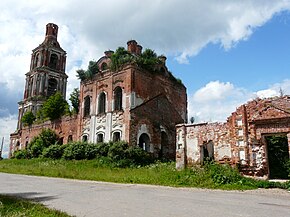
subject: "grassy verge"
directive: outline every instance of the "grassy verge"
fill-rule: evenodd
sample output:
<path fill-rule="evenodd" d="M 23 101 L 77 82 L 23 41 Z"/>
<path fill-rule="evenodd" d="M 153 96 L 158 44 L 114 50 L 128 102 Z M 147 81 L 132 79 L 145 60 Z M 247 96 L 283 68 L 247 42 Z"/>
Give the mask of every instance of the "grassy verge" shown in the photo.
<path fill-rule="evenodd" d="M 271 187 L 277 187 L 288 188 L 289 183 L 282 186 L 275 184 L 276 186 L 266 181 L 258 181 L 240 176 L 238 172 L 228 166 L 223 166 L 215 164 L 208 165 L 203 168 L 198 167 L 181 171 L 177 171 L 175 168 L 175 163 L 157 163 L 142 167 L 124 168 L 113 168 L 107 163 L 105 158 L 101 159 L 95 160 L 81 160 L 77 161 L 40 159 L 20 160 L 2 160 L 0 163 L 0 172 L 14 173 L 23 174 L 54 177 L 70 178 L 74 179 L 91 180 L 111 182 L 122 183 L 130 183 L 149 184 L 169 186 L 180 187 L 194 187 L 233 190 L 241 190 L 254 189 L 260 187 L 268 188 Z"/>
<path fill-rule="evenodd" d="M 63 212 L 58 211 L 49 209 L 44 206 L 43 205 L 28 201 L 28 200 L 19 199 L 7 196 L 1 195 L 0 196 L 0 216 L 13 217 L 25 216 L 34 217 L 69 217 L 69 215 L 68 215 Z"/>

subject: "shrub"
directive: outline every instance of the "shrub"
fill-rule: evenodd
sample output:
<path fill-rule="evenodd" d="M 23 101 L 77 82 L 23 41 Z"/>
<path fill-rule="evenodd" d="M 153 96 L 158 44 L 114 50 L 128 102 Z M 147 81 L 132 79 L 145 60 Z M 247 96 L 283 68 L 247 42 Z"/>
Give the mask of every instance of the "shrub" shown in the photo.
<path fill-rule="evenodd" d="M 30 153 L 25 149 L 23 150 L 19 150 L 15 152 L 14 153 L 12 158 L 21 159 L 29 159 L 30 157 Z"/>
<path fill-rule="evenodd" d="M 122 159 L 126 159 L 127 158 L 127 154 L 126 150 L 128 149 L 128 144 L 125 142 L 116 142 L 112 144 L 109 148 L 108 153 L 108 157 L 110 157 L 113 161 L 117 161 Z"/>
<path fill-rule="evenodd" d="M 135 165 L 140 165 L 142 166 L 150 164 L 154 162 L 154 159 L 150 154 L 139 147 L 137 146 L 130 146 L 126 151 L 126 156 L 130 159 L 132 160 Z"/>
<path fill-rule="evenodd" d="M 85 150 L 87 143 L 79 142 L 75 142 L 66 146 L 64 150 L 63 157 L 64 159 L 69 160 L 76 159 L 74 160 L 79 160 L 86 159 L 86 155 Z"/>
<path fill-rule="evenodd" d="M 36 118 L 34 114 L 30 111 L 27 111 L 23 116 L 21 120 L 24 125 L 27 126 L 31 126 L 35 120 Z"/>
<path fill-rule="evenodd" d="M 96 147 L 97 150 L 96 157 L 100 158 L 98 157 L 107 157 L 108 155 L 110 144 L 113 144 L 111 143 L 98 143 Z"/>
<path fill-rule="evenodd" d="M 232 168 L 230 165 L 222 165 L 212 162 L 207 162 L 204 167 L 205 168 L 205 172 L 211 177 L 215 184 L 219 185 L 224 184 L 231 184 L 238 183 L 242 178 L 237 169 Z"/>
<path fill-rule="evenodd" d="M 85 158 L 89 160 L 92 159 L 96 158 L 98 150 L 97 148 L 98 146 L 99 145 L 90 143 L 86 145 L 85 148 Z"/>
<path fill-rule="evenodd" d="M 40 139 L 42 140 L 43 144 L 44 147 L 48 147 L 57 143 L 59 139 L 59 138 L 55 132 L 53 130 L 49 129 L 43 129 L 41 133 L 39 135 Z"/>
<path fill-rule="evenodd" d="M 44 148 L 42 140 L 39 138 L 37 138 L 37 139 L 33 141 L 34 142 L 29 145 L 29 150 L 31 154 L 32 158 L 38 158 L 42 153 Z"/>
<path fill-rule="evenodd" d="M 55 159 L 60 159 L 62 156 L 64 151 L 63 147 L 57 144 L 56 145 L 52 145 L 47 148 L 44 149 L 42 153 L 42 156 L 46 158 Z"/>

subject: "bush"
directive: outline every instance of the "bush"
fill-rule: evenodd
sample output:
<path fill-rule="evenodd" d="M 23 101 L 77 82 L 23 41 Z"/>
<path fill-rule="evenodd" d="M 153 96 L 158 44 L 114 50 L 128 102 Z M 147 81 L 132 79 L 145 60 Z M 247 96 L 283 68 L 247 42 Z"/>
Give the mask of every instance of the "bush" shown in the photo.
<path fill-rule="evenodd" d="M 126 156 L 130 159 L 132 160 L 135 165 L 139 165 L 141 166 L 148 165 L 154 162 L 154 158 L 150 154 L 139 147 L 137 146 L 131 146 L 133 147 L 129 147 L 126 151 Z"/>
<path fill-rule="evenodd" d="M 25 149 L 23 150 L 19 150 L 15 152 L 14 153 L 12 158 L 21 159 L 29 159 L 31 157 L 29 152 Z"/>
<path fill-rule="evenodd" d="M 62 157 L 67 160 L 79 160 L 86 159 L 86 155 L 85 150 L 87 143 L 79 142 L 75 142 L 70 144 L 65 147 L 64 152 Z"/>
<path fill-rule="evenodd" d="M 54 145 L 59 142 L 59 137 L 57 135 L 53 130 L 49 129 L 43 129 L 41 133 L 39 135 L 40 139 L 42 140 L 43 144 L 44 147 L 48 147 L 52 145 Z"/>
<path fill-rule="evenodd" d="M 34 158 L 38 158 L 42 153 L 44 148 L 42 140 L 39 138 L 35 140 L 34 139 L 33 144 L 32 142 L 29 146 L 29 150 L 31 154 L 31 157 Z"/>
<path fill-rule="evenodd" d="M 98 143 L 96 147 L 97 151 L 97 155 L 98 159 L 100 157 L 107 157 L 108 155 L 109 150 L 110 146 L 110 144 L 113 144 L 111 143 Z"/>
<path fill-rule="evenodd" d="M 92 159 L 96 158 L 97 154 L 97 150 L 98 152 L 97 148 L 98 146 L 99 145 L 90 143 L 86 145 L 85 148 L 85 158 L 89 160 Z"/>
<path fill-rule="evenodd" d="M 43 129 L 41 133 L 37 136 L 33 138 L 31 142 L 28 144 L 27 149 L 31 154 L 32 159 L 33 158 L 37 158 L 41 156 L 45 148 L 47 148 L 53 145 L 57 144 L 58 140 L 59 139 L 57 135 L 53 130 L 49 129 Z"/>
<path fill-rule="evenodd" d="M 108 157 L 112 159 L 114 161 L 118 161 L 124 159 L 125 159 L 127 158 L 127 154 L 126 150 L 128 149 L 128 144 L 125 142 L 115 142 L 117 143 L 113 143 L 109 148 L 108 153 Z"/>
<path fill-rule="evenodd" d="M 56 145 L 52 145 L 49 147 L 44 149 L 42 155 L 43 157 L 53 159 L 60 159 L 62 156 L 64 151 L 63 147 L 57 144 Z"/>
<path fill-rule="evenodd" d="M 215 184 L 219 185 L 224 184 L 232 184 L 237 183 L 242 180 L 243 177 L 240 175 L 238 170 L 233 168 L 229 165 L 222 165 L 212 162 L 207 162 L 204 167 L 205 168 L 205 172 L 211 177 Z"/>

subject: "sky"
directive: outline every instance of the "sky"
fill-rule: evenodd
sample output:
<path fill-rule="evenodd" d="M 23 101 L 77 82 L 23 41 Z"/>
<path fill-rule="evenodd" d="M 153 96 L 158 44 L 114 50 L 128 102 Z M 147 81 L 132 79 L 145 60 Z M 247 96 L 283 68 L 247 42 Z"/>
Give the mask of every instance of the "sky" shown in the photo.
<path fill-rule="evenodd" d="M 99 60 L 105 50 L 114 50 L 120 46 L 126 47 L 126 42 L 133 39 L 146 48 L 151 48 L 160 55 L 167 55 L 167 67 L 174 75 L 182 80 L 187 89 L 188 99 L 188 117 L 194 117 L 196 122 L 205 122 L 224 121 L 240 105 L 250 100 L 258 97 L 262 98 L 280 95 L 281 89 L 284 94 L 290 94 L 290 0 L 149 0 L 138 1 L 134 0 L 85 0 L 81 1 L 73 0 L 37 0 L 0 0 L 0 71 L 1 75 L 0 84 L 0 138 L 4 137 L 4 156 L 8 154 L 9 134 L 16 130 L 18 111 L 18 103 L 23 97 L 25 75 L 29 70 L 31 54 L 33 49 L 43 42 L 45 34 L 45 27 L 47 23 L 54 23 L 59 26 L 58 41 L 67 54 L 66 72 L 69 76 L 67 90 L 67 97 L 75 87 L 79 87 L 79 81 L 76 77 L 76 70 L 80 68 L 87 68 L 89 60 Z"/>

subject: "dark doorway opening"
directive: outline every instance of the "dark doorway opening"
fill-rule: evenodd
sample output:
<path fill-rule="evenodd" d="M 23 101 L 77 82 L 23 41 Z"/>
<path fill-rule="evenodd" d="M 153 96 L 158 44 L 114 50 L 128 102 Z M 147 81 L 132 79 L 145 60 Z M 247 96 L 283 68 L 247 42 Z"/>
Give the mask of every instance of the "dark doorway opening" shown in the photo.
<path fill-rule="evenodd" d="M 150 151 L 150 140 L 149 136 L 145 133 L 143 133 L 139 138 L 139 147 L 148 152 Z"/>
<path fill-rule="evenodd" d="M 287 165 L 286 165 L 289 160 L 289 153 L 288 140 L 286 135 L 275 135 L 271 136 L 267 136 L 265 137 L 267 144 L 268 157 L 269 173 L 269 178 L 272 179 L 289 179 L 288 175 Z"/>
<path fill-rule="evenodd" d="M 203 144 L 203 146 L 201 148 L 201 156 L 202 164 L 208 161 L 213 161 L 214 159 L 214 145 L 213 141 L 209 141 L 209 142 Z"/>
<path fill-rule="evenodd" d="M 161 134 L 161 148 L 159 158 L 165 159 L 169 159 L 169 150 L 168 137 L 166 133 L 162 131 Z"/>

